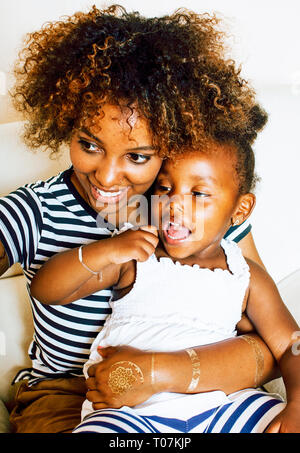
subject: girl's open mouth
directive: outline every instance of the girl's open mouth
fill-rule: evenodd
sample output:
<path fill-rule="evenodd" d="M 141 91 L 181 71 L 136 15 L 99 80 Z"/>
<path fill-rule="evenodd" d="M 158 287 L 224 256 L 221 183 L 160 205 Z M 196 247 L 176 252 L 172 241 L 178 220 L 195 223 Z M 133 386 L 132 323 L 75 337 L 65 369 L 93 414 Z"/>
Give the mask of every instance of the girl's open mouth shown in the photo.
<path fill-rule="evenodd" d="M 127 193 L 129 188 L 127 187 L 114 191 L 106 191 L 98 188 L 92 184 L 91 185 L 91 192 L 93 197 L 97 202 L 111 204 L 115 204 L 119 202 L 122 198 L 126 196 Z"/>
<path fill-rule="evenodd" d="M 163 234 L 165 239 L 167 243 L 171 245 L 175 245 L 184 242 L 190 236 L 191 232 L 188 228 L 183 225 L 180 225 L 173 222 L 168 222 L 163 228 Z"/>

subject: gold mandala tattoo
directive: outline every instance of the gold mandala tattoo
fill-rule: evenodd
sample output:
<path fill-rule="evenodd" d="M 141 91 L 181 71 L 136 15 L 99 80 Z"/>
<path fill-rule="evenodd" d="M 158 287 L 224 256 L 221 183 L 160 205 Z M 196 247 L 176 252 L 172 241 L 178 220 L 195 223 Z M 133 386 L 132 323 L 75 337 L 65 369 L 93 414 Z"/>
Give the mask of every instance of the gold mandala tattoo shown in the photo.
<path fill-rule="evenodd" d="M 135 363 L 128 361 L 120 361 L 111 366 L 111 370 L 109 374 L 108 381 L 108 385 L 111 390 L 113 394 L 122 394 L 133 388 L 134 384 L 140 384 L 144 383 L 144 378 L 143 374 L 141 370 Z"/>

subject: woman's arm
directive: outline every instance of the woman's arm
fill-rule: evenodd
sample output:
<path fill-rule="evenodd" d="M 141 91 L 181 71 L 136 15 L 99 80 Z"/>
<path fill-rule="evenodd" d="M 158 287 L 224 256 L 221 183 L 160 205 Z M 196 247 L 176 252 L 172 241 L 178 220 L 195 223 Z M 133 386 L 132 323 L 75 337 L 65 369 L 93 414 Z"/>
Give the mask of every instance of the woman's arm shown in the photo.
<path fill-rule="evenodd" d="M 3 245 L 1 241 L 0 242 L 0 277 L 9 267 L 8 257 Z"/>
<path fill-rule="evenodd" d="M 93 404 L 94 409 L 110 407 L 120 407 L 124 405 L 133 406 L 141 403 L 157 392 L 169 392 L 186 393 L 192 378 L 192 364 L 189 356 L 185 350 L 168 353 L 154 353 L 154 364 L 152 353 L 125 346 L 99 348 L 99 353 L 105 360 L 89 368 L 87 383 L 88 390 L 87 397 Z M 253 387 L 255 381 L 257 362 L 252 346 L 237 336 L 217 343 L 193 348 L 197 354 L 200 365 L 200 377 L 194 393 L 217 390 L 221 390 L 228 394 L 244 388 Z M 144 382 L 137 381 L 130 390 L 120 395 L 114 394 L 109 385 L 109 376 L 116 362 L 131 362 L 137 365 L 142 371 L 144 378 Z M 278 376 L 274 366 L 274 358 L 265 344 L 256 334 L 248 334 L 255 340 L 263 355 L 264 361 L 264 367 L 258 385 L 262 384 Z M 150 377 L 154 375 L 154 386 Z"/>

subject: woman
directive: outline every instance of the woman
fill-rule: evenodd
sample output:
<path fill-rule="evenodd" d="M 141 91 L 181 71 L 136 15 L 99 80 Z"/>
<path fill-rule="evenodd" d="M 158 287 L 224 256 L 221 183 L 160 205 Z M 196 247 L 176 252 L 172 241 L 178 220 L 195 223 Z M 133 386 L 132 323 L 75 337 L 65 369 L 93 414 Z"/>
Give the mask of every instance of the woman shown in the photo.
<path fill-rule="evenodd" d="M 30 35 L 15 71 L 16 83 L 13 95 L 16 108 L 24 114 L 28 121 L 24 139 L 32 148 L 44 146 L 57 153 L 61 144 L 69 144 L 72 167 L 58 176 L 21 188 L 1 200 L 1 273 L 15 262 L 21 262 L 29 285 L 39 267 L 54 254 L 93 242 L 95 248 L 79 262 L 76 249 L 74 255 L 80 272 L 92 272 L 97 241 L 110 236 L 115 229 L 121 230 L 134 208 L 128 206 L 127 199 L 146 192 L 155 180 L 163 158 L 180 154 L 188 148 L 208 145 L 212 138 L 221 142 L 237 136 L 241 143 L 251 144 L 266 121 L 266 115 L 256 103 L 252 90 L 240 77 L 235 65 L 224 58 L 223 37 L 216 18 L 182 11 L 163 18 L 146 19 L 135 13 L 129 14 L 120 7 L 113 6 L 101 12 L 94 7 L 89 13 L 81 13 L 49 25 Z M 80 408 L 85 395 L 82 367 L 89 354 L 89 347 L 108 315 L 110 291 L 105 290 L 63 307 L 46 307 L 31 297 L 35 331 L 29 352 L 32 362 L 32 369 L 18 377 L 30 379 L 20 387 L 11 419 L 15 432 L 67 432 L 72 430 L 80 420 Z M 252 385 L 257 365 L 257 358 L 251 345 L 233 338 L 220 344 L 198 348 L 198 354 L 203 365 L 202 378 L 203 391 L 218 388 L 231 392 Z M 248 225 L 231 228 L 227 235 L 239 242 L 245 256 L 260 262 Z M 181 363 L 175 363 L 171 353 L 160 372 L 167 388 L 179 392 L 185 392 L 180 386 Z M 253 336 L 264 357 L 264 367 L 259 384 L 273 377 L 273 358 L 261 339 Z M 110 352 L 110 361 L 130 360 L 132 354 L 138 354 L 143 361 L 143 352 L 120 347 Z M 97 367 L 91 372 L 92 390 L 88 395 L 96 408 L 102 391 L 97 385 Z M 135 392 L 130 398 L 130 406 L 145 400 L 145 395 Z M 252 329 L 245 319 L 243 331 Z"/>

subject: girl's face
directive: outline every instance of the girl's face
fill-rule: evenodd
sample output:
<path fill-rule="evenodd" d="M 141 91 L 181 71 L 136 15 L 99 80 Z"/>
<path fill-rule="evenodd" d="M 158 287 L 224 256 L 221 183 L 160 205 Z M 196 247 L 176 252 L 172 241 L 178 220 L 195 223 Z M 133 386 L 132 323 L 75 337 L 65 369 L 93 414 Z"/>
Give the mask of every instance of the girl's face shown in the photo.
<path fill-rule="evenodd" d="M 219 145 L 215 145 L 216 149 L 210 154 L 192 151 L 179 158 L 178 162 L 165 161 L 157 179 L 155 195 L 167 195 L 160 205 L 161 209 L 159 214 L 161 222 L 160 235 L 165 249 L 169 255 L 175 258 L 185 258 L 194 256 L 203 257 L 210 256 L 219 246 L 221 240 L 231 224 L 231 220 L 241 201 L 238 191 L 238 182 L 234 167 L 233 154 Z"/>
<path fill-rule="evenodd" d="M 135 195 L 144 194 L 154 181 L 161 166 L 162 161 L 152 145 L 151 134 L 146 119 L 138 115 L 137 110 L 121 109 L 114 105 L 106 104 L 103 108 L 104 117 L 99 121 L 100 129 L 95 130 L 84 128 L 75 131 L 70 144 L 70 155 L 74 170 L 73 181 L 78 191 L 96 212 L 101 212 L 105 208 L 105 213 L 113 213 L 125 206 L 130 198 Z"/>

